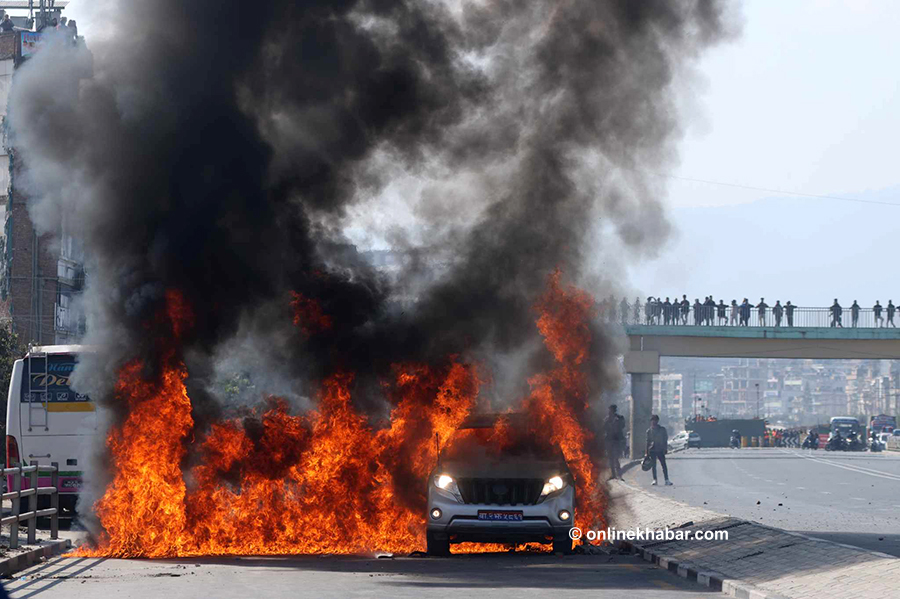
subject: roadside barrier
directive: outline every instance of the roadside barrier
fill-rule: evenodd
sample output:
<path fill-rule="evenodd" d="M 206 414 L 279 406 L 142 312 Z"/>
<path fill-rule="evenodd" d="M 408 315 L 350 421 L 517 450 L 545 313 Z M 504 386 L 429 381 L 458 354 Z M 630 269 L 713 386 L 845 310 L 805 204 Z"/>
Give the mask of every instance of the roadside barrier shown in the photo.
<path fill-rule="evenodd" d="M 886 448 L 887 450 L 896 451 L 900 451 L 900 437 L 896 436 L 892 436 L 887 439 Z"/>
<path fill-rule="evenodd" d="M 10 549 L 18 549 L 19 541 L 19 522 L 27 522 L 27 544 L 31 545 L 36 543 L 36 522 L 38 517 L 50 517 L 50 539 L 57 539 L 59 527 L 59 473 L 58 464 L 54 462 L 49 466 L 41 466 L 35 460 L 28 466 L 20 465 L 16 467 L 3 469 L 3 475 L 12 479 L 12 490 L 2 494 L 2 500 L 11 500 L 12 506 L 12 514 L 0 520 L 0 526 L 10 524 Z M 50 472 L 51 478 L 51 487 L 38 487 L 38 473 Z M 50 507 L 42 510 L 37 509 L 37 496 L 50 495 Z M 28 489 L 22 489 L 24 475 L 28 475 Z M 23 498 L 28 507 L 26 512 L 21 512 Z"/>

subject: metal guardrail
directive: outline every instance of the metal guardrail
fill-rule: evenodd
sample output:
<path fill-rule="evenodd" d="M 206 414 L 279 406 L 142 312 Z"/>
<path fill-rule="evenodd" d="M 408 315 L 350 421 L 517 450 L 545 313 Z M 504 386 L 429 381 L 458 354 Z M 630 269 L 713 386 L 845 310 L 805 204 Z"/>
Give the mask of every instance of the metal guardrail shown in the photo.
<path fill-rule="evenodd" d="M 655 307 L 642 304 L 637 318 L 632 304 L 624 316 L 619 306 L 601 315 L 601 320 L 624 324 L 656 326 L 738 326 L 761 327 L 799 327 L 810 328 L 814 327 L 871 328 L 900 328 L 900 313 L 889 311 L 885 305 L 876 319 L 876 312 L 871 308 L 860 308 L 854 317 L 854 311 L 848 306 L 843 306 L 840 315 L 836 317 L 830 307 L 806 307 L 794 306 L 792 310 L 782 310 L 781 316 L 777 317 L 771 304 L 762 314 L 757 307 L 751 305 L 748 313 L 744 311 L 745 320 L 741 315 L 740 304 L 736 314 L 732 318 L 732 306 L 726 305 L 723 316 L 718 308 L 702 306 L 696 310 L 693 305 L 686 313 L 680 306 L 672 306 L 668 311 L 661 305 Z"/>
<path fill-rule="evenodd" d="M 19 522 L 27 521 L 27 544 L 36 544 L 36 521 L 38 517 L 50 517 L 51 521 L 50 538 L 58 539 L 59 523 L 59 470 L 58 465 L 55 461 L 49 466 L 42 466 L 32 460 L 31 465 L 2 469 L 3 476 L 13 476 L 13 489 L 1 496 L 2 500 L 12 500 L 12 515 L 0 519 L 0 526 L 10 524 L 10 549 L 17 549 L 19 542 Z M 51 472 L 51 487 L 42 487 L 38 486 L 38 472 Z M 51 507 L 42 510 L 37 509 L 37 496 L 49 495 Z M 29 488 L 22 490 L 22 477 L 27 474 L 29 481 Z M 22 504 L 23 498 L 28 505 L 26 512 L 22 513 Z"/>

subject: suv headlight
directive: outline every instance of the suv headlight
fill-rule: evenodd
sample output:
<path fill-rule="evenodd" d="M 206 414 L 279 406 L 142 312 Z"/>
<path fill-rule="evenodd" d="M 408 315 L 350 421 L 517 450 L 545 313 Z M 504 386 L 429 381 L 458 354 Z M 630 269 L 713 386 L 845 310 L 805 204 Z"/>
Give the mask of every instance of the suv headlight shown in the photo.
<path fill-rule="evenodd" d="M 564 488 L 565 482 L 562 477 L 557 475 L 550 478 L 548 480 L 544 485 L 541 493 L 541 497 L 544 497 L 548 495 L 556 492 Z"/>
<path fill-rule="evenodd" d="M 433 482 L 436 487 L 450 494 L 460 502 L 462 502 L 461 495 L 456 481 L 448 475 L 443 474 L 433 476 Z"/>

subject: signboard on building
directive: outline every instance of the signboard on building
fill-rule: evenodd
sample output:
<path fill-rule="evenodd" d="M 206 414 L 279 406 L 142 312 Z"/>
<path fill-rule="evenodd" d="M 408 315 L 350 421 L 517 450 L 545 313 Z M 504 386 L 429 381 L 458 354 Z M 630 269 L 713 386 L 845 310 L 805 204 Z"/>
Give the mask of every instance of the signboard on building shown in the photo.
<path fill-rule="evenodd" d="M 23 31 L 21 34 L 21 58 L 29 58 L 38 52 L 43 42 L 42 37 L 43 33 L 37 32 Z"/>

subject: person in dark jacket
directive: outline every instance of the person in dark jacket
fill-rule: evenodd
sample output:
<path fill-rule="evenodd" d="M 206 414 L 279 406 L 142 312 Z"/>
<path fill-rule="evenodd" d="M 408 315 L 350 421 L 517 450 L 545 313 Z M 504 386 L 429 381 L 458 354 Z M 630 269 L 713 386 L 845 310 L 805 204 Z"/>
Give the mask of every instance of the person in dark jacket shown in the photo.
<path fill-rule="evenodd" d="M 672 484 L 669 479 L 666 460 L 665 456 L 667 452 L 668 436 L 665 428 L 659 425 L 659 415 L 651 415 L 651 425 L 647 432 L 647 446 L 646 453 L 652 460 L 652 470 L 653 480 L 652 485 L 657 485 L 657 473 L 656 462 L 659 461 L 662 468 L 666 486 L 671 486 Z"/>
<path fill-rule="evenodd" d="M 860 311 L 860 307 L 856 299 L 851 306 L 852 327 L 855 328 L 858 326 L 859 317 Z"/>
<path fill-rule="evenodd" d="M 777 300 L 775 305 L 772 310 L 775 320 L 775 326 L 780 327 L 784 311 L 784 307 L 780 304 L 780 300 Z"/>
<path fill-rule="evenodd" d="M 672 312 L 672 305 L 668 296 L 665 301 L 662 305 L 663 313 L 663 320 L 665 325 L 669 325 L 671 320 Z"/>
<path fill-rule="evenodd" d="M 711 326 L 714 324 L 715 314 L 715 310 L 716 304 L 713 298 L 713 296 L 709 296 L 704 304 L 706 309 L 705 315 L 706 319 L 706 325 Z"/>
<path fill-rule="evenodd" d="M 839 303 L 837 298 L 835 298 L 834 303 L 830 308 L 831 316 L 832 318 L 831 327 L 838 327 L 843 328 L 841 320 L 842 314 L 842 308 Z"/>
<path fill-rule="evenodd" d="M 886 308 L 887 316 L 887 321 L 886 326 L 895 327 L 894 320 L 893 321 L 896 308 L 890 299 Z"/>
<path fill-rule="evenodd" d="M 621 452 L 621 446 L 624 440 L 624 418 L 617 414 L 617 406 L 613 404 L 608 407 L 608 415 L 603 424 L 604 433 L 605 449 L 607 455 L 610 472 L 610 480 L 617 479 L 623 480 L 622 473 L 619 461 L 619 456 Z"/>
<path fill-rule="evenodd" d="M 727 307 L 723 300 L 720 299 L 720 302 L 716 305 L 717 311 L 718 326 L 723 326 L 727 325 L 727 317 L 726 313 Z"/>
<path fill-rule="evenodd" d="M 883 308 L 880 304 L 877 300 L 872 309 L 874 314 L 875 326 L 878 327 L 882 327 L 884 323 L 883 322 L 882 312 Z"/>
<path fill-rule="evenodd" d="M 694 317 L 694 326 L 701 326 L 701 318 L 702 306 L 700 303 L 698 298 L 695 298 L 695 301 L 693 305 Z"/>
<path fill-rule="evenodd" d="M 691 304 L 686 295 L 683 295 L 683 299 L 681 302 L 681 316 L 683 325 L 687 325 L 689 320 L 690 308 Z"/>
<path fill-rule="evenodd" d="M 741 319 L 742 321 L 741 326 L 749 326 L 749 322 L 751 310 L 751 306 L 747 298 L 744 298 L 743 302 L 741 306 Z"/>
<path fill-rule="evenodd" d="M 787 321 L 787 327 L 793 327 L 793 318 L 795 306 L 788 300 L 785 305 L 785 314 Z"/>

